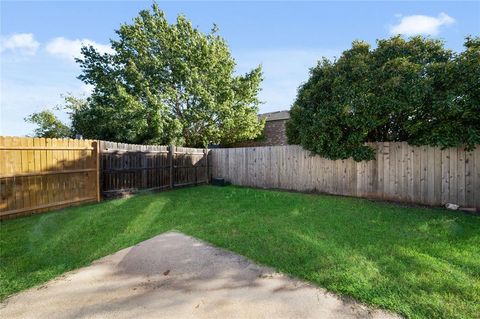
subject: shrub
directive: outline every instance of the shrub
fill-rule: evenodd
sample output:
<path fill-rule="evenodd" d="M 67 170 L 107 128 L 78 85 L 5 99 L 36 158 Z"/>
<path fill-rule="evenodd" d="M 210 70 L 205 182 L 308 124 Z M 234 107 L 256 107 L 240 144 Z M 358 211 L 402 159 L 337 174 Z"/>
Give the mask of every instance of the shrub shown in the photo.
<path fill-rule="evenodd" d="M 374 151 L 364 143 L 380 141 L 406 141 L 413 145 L 423 145 L 440 146 L 441 148 L 463 146 L 468 150 L 474 149 L 476 144 L 480 143 L 480 38 L 466 38 L 464 51 L 457 54 L 444 48 L 443 41 L 417 37 L 406 40 L 398 36 L 378 41 L 374 50 L 366 42 L 354 41 L 351 49 L 344 51 L 339 59 L 333 62 L 326 59 L 321 60 L 315 68 L 311 69 L 308 81 L 299 88 L 297 98 L 291 109 L 291 117 L 287 125 L 287 135 L 290 143 L 299 144 L 316 154 L 332 159 L 344 159 L 352 157 L 357 161 L 374 159 Z"/>

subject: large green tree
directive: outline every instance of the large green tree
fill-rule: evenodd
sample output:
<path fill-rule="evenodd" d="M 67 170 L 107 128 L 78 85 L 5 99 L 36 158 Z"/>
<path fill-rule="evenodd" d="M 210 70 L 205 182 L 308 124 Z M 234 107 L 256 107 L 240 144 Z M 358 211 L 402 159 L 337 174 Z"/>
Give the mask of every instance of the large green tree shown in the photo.
<path fill-rule="evenodd" d="M 444 147 L 464 146 L 472 150 L 480 141 L 480 38 L 466 38 L 464 51 L 458 54 L 444 48 L 442 41 L 419 37 L 406 40 L 398 36 L 383 40 L 379 40 L 374 50 L 365 42 L 357 41 L 335 61 L 324 59 L 311 71 L 309 80 L 299 88 L 297 98 L 291 110 L 291 119 L 287 125 L 287 135 L 291 143 L 300 144 L 315 153 L 333 159 L 344 159 L 352 156 L 356 161 L 374 158 L 374 152 L 364 142 L 385 141 L 406 141 L 414 145 L 428 145 Z"/>
<path fill-rule="evenodd" d="M 34 134 L 36 137 L 51 138 L 68 138 L 73 136 L 73 133 L 69 126 L 65 125 L 62 121 L 57 118 L 53 111 L 47 109 L 42 111 L 34 113 L 25 118 L 25 121 L 29 122 L 37 126 L 34 130 Z"/>
<path fill-rule="evenodd" d="M 74 130 L 86 137 L 133 143 L 151 143 L 162 144 L 173 143 L 191 146 L 204 146 L 210 143 L 228 144 L 258 136 L 262 131 L 263 123 L 257 119 L 259 102 L 258 97 L 262 75 L 260 66 L 245 75 L 235 75 L 235 62 L 224 39 L 219 36 L 215 26 L 209 34 L 204 34 L 183 17 L 179 16 L 174 24 L 169 24 L 160 8 L 155 3 L 151 10 L 141 11 L 131 24 L 124 24 L 116 32 L 119 38 L 110 42 L 114 53 L 101 54 L 91 46 L 82 48 L 83 58 L 77 60 L 82 69 L 81 80 L 93 86 L 93 92 L 87 103 L 73 112 L 72 117 Z"/>

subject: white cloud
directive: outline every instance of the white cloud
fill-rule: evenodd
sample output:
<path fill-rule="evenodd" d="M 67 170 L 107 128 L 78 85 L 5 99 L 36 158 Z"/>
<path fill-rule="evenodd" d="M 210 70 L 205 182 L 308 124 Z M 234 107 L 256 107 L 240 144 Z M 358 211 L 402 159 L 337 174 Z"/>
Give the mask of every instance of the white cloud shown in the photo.
<path fill-rule="evenodd" d="M 6 37 L 0 37 L 0 53 L 8 50 L 24 55 L 34 55 L 40 45 L 40 43 L 34 39 L 33 33 L 22 33 L 18 34 L 14 34 Z"/>
<path fill-rule="evenodd" d="M 456 20 L 443 12 L 436 17 L 421 15 L 415 15 L 400 17 L 399 23 L 390 27 L 390 34 L 400 34 L 409 36 L 416 35 L 438 35 L 441 26 L 453 24 Z"/>
<path fill-rule="evenodd" d="M 56 56 L 71 60 L 81 57 L 81 48 L 84 46 L 92 46 L 97 49 L 101 53 L 112 53 L 113 49 L 109 45 L 101 44 L 89 39 L 78 39 L 72 40 L 62 37 L 58 37 L 53 39 L 47 44 L 46 48 L 47 52 L 55 56 Z"/>

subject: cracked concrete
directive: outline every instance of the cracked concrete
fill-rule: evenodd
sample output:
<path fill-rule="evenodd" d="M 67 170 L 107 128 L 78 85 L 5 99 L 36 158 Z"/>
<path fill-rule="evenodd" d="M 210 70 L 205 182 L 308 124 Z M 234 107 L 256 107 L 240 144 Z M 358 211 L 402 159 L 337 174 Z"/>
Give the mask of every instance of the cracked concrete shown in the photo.
<path fill-rule="evenodd" d="M 257 265 L 243 257 L 214 247 L 196 239 L 176 232 L 168 232 L 98 260 L 91 265 L 65 274 L 41 286 L 24 291 L 5 300 L 0 307 L 0 318 L 149 318 L 355 318 L 401 318 L 385 311 L 371 309 L 354 301 L 339 297 L 313 285 L 278 273 L 269 268 Z"/>

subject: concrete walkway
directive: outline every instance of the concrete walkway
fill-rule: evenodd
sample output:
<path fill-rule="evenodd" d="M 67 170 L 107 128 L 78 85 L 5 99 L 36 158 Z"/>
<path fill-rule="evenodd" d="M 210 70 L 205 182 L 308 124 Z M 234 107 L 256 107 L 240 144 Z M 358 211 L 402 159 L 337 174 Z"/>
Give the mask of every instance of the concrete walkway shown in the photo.
<path fill-rule="evenodd" d="M 68 273 L 45 284 L 13 296 L 0 305 L 0 318 L 145 318 L 332 318 L 399 318 L 391 314 L 378 310 L 374 311 L 357 303 L 345 300 L 307 283 L 276 273 L 270 269 L 254 264 L 243 257 L 214 247 L 188 236 L 179 233 L 169 232 L 103 258 L 84 268 Z"/>

